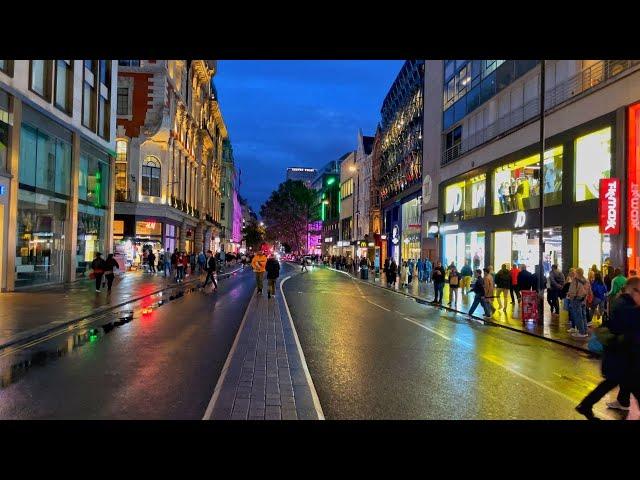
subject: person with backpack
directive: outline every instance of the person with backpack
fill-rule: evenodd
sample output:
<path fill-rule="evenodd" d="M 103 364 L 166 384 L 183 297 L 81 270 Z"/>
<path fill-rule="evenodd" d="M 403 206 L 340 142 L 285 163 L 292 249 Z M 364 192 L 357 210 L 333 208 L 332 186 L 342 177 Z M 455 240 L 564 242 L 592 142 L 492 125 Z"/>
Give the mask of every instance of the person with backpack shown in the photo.
<path fill-rule="evenodd" d="M 485 283 L 482 277 L 482 270 L 476 268 L 476 277 L 472 287 L 472 291 L 474 294 L 474 299 L 472 303 L 471 307 L 468 312 L 468 316 L 472 317 L 475 310 L 480 303 L 484 311 L 484 317 L 489 318 L 491 317 L 491 310 L 485 297 Z"/>
<path fill-rule="evenodd" d="M 449 298 L 450 296 L 449 305 L 450 308 L 453 304 L 454 309 L 457 305 L 458 297 L 458 291 L 460 283 L 460 276 L 455 266 L 452 264 L 449 269 L 449 275 L 448 279 L 449 287 Z"/>
<path fill-rule="evenodd" d="M 594 314 L 598 311 L 602 313 L 606 309 L 607 290 L 602 278 L 602 274 L 599 272 L 595 272 L 593 281 L 591 285 L 592 297 L 588 305 L 587 314 L 588 326 L 592 326 Z"/>
<path fill-rule="evenodd" d="M 549 287 L 547 291 L 547 300 L 550 306 L 552 316 L 554 315 L 559 316 L 560 313 L 559 300 L 563 286 L 564 286 L 565 280 L 563 273 L 558 268 L 558 264 L 553 264 L 549 277 Z"/>
<path fill-rule="evenodd" d="M 92 270 L 92 274 L 95 280 L 95 289 L 97 293 L 100 293 L 100 290 L 103 276 L 106 269 L 106 265 L 105 261 L 102 257 L 100 252 L 96 252 L 95 257 L 91 265 Z"/>
<path fill-rule="evenodd" d="M 280 265 L 273 252 L 268 259 L 266 264 L 266 268 L 268 284 L 268 298 L 269 300 L 272 296 L 275 297 L 275 285 L 276 281 L 279 276 L 280 269 Z"/>
<path fill-rule="evenodd" d="M 217 291 L 218 287 L 215 275 L 217 271 L 217 261 L 211 250 L 207 251 L 205 267 L 207 272 L 207 275 L 204 283 L 202 286 L 202 290 L 203 292 L 209 280 L 210 278 L 214 287 L 214 291 Z"/>
<path fill-rule="evenodd" d="M 577 405 L 575 410 L 590 420 L 597 420 L 592 410 L 593 406 L 606 394 L 620 384 L 616 401 L 607 404 L 608 408 L 623 410 L 629 410 L 630 404 L 630 395 L 632 391 L 638 400 L 640 394 L 637 377 L 640 371 L 640 278 L 634 277 L 627 282 L 621 294 L 613 300 L 609 319 L 598 331 L 598 337 L 602 339 L 603 349 L 601 369 L 604 380 Z"/>

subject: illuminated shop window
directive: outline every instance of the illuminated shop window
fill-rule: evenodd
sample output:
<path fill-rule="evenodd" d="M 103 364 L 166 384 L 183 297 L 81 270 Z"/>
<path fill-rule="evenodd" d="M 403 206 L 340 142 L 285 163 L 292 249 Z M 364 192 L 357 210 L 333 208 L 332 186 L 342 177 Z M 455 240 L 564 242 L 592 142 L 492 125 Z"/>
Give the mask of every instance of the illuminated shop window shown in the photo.
<path fill-rule="evenodd" d="M 610 235 L 601 235 L 597 224 L 592 226 L 583 226 L 578 228 L 578 263 L 577 267 L 582 267 L 586 273 L 592 265 L 596 265 L 601 270 L 606 260 L 610 257 L 611 251 Z"/>
<path fill-rule="evenodd" d="M 498 168 L 494 172 L 494 215 L 531 209 L 539 207 L 540 178 L 539 161 L 539 154 Z M 562 202 L 562 168 L 563 149 L 561 145 L 545 152 L 545 180 L 544 184 L 545 206 L 558 205 Z"/>
<path fill-rule="evenodd" d="M 575 201 L 581 201 L 590 200 L 599 198 L 599 182 L 601 178 L 610 178 L 611 168 L 611 127 L 607 127 L 603 129 L 583 136 L 576 139 L 575 186 Z"/>

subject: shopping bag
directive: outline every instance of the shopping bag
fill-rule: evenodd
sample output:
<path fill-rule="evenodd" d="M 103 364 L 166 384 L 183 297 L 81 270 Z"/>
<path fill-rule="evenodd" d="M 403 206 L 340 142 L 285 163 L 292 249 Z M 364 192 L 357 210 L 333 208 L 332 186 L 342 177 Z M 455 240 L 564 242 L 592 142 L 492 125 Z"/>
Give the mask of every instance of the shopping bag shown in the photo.
<path fill-rule="evenodd" d="M 589 350 L 590 351 L 597 354 L 602 354 L 602 353 L 604 349 L 602 344 L 599 340 L 595 332 L 592 334 L 587 346 Z"/>

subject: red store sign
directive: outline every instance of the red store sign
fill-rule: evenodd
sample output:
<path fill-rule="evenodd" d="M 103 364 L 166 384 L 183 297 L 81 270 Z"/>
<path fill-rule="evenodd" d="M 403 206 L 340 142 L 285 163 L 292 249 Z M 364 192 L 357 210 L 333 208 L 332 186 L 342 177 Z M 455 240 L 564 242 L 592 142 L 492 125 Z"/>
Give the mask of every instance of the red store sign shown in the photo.
<path fill-rule="evenodd" d="M 600 179 L 600 197 L 599 201 L 600 219 L 600 233 L 605 234 L 620 234 L 620 181 L 616 178 L 609 179 Z"/>

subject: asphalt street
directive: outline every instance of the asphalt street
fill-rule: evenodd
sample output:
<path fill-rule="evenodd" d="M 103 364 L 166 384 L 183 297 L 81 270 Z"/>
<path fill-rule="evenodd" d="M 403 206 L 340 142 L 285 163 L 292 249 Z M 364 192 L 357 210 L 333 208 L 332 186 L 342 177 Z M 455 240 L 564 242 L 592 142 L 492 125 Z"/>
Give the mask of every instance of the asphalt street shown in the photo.
<path fill-rule="evenodd" d="M 218 292 L 206 293 L 185 291 L 181 297 L 171 300 L 182 288 L 155 295 L 43 338 L 12 348 L 0 350 L 0 419 L 202 419 L 255 286 L 255 279 L 249 268 L 231 277 L 220 281 Z M 122 322 L 128 311 L 133 311 L 133 320 Z"/>
<path fill-rule="evenodd" d="M 284 284 L 284 291 L 319 399 L 327 419 L 584 419 L 573 410 L 575 406 L 600 380 L 599 361 L 573 349 L 520 333 L 478 323 L 463 316 L 418 303 L 407 297 L 356 281 L 341 273 L 316 267 L 311 272 L 293 277 Z M 600 418 L 621 418 L 616 412 L 606 409 L 606 398 L 593 409 Z"/>

